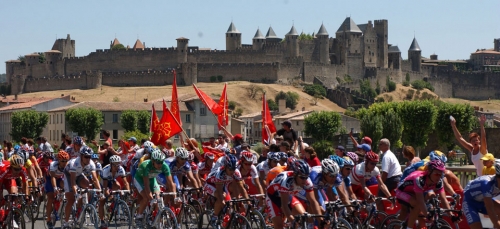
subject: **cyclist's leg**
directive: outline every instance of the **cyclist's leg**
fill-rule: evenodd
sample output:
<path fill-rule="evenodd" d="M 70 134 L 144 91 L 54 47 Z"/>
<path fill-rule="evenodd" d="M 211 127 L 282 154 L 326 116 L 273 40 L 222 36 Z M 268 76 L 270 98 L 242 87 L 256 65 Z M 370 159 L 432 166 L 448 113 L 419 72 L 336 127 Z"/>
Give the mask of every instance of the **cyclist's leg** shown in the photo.
<path fill-rule="evenodd" d="M 269 194 L 266 195 L 266 207 L 273 224 L 274 229 L 282 229 L 283 227 L 283 216 L 281 208 L 281 200 L 279 194 L 275 193 L 278 195 L 275 195 L 269 196 Z"/>
<path fill-rule="evenodd" d="M 50 222 L 51 220 L 52 213 L 53 209 L 53 203 L 55 198 L 54 191 L 55 191 L 53 185 L 52 187 L 51 179 L 50 177 L 46 177 L 45 186 L 44 184 L 45 192 L 47 197 L 46 210 L 47 222 Z"/>
<path fill-rule="evenodd" d="M 66 203 L 64 211 L 64 221 L 67 222 L 68 222 L 71 215 L 71 211 L 74 203 L 75 201 L 75 194 L 72 187 L 70 187 L 70 175 L 69 173 L 65 173 L 63 180 L 64 180 L 64 189 L 67 202 Z"/>
<path fill-rule="evenodd" d="M 480 212 L 485 214 L 486 210 L 484 204 L 485 203 L 479 203 L 475 201 L 472 198 L 468 198 L 466 194 L 465 196 L 462 205 L 462 209 L 465 215 L 466 220 L 470 227 L 470 229 L 481 229 L 483 228 L 479 214 Z M 499 205 L 495 203 L 497 201 L 493 201 L 495 205 Z"/>
<path fill-rule="evenodd" d="M 139 203 L 139 207 L 137 211 L 139 218 L 142 218 L 142 215 L 145 209 L 152 199 L 152 195 L 153 189 L 151 189 L 151 184 L 150 187 L 150 191 L 146 190 L 146 188 L 144 188 L 144 184 L 140 183 L 137 179 L 134 179 L 135 185 L 141 197 L 142 197 L 140 202 Z M 150 179 L 150 183 L 155 182 L 156 182 L 156 179 L 152 178 L 154 179 Z"/>

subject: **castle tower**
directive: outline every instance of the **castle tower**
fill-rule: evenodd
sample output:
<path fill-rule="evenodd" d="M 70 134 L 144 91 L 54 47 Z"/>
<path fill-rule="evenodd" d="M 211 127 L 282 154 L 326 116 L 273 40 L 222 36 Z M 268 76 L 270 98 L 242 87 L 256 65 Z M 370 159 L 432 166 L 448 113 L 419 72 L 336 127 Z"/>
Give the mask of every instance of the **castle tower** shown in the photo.
<path fill-rule="evenodd" d="M 273 43 L 277 43 L 281 42 L 282 39 L 278 37 L 277 36 L 275 32 L 274 31 L 271 26 L 270 26 L 267 33 L 265 39 L 266 37 L 266 44 Z"/>
<path fill-rule="evenodd" d="M 140 43 L 142 42 L 138 39 L 137 39 L 133 47 L 133 50 L 144 50 L 145 48 L 145 43 Z"/>
<path fill-rule="evenodd" d="M 362 31 L 353 20 L 349 17 L 347 17 L 336 32 L 336 37 L 339 43 L 338 47 L 335 51 L 337 59 L 337 64 L 347 64 L 347 57 L 352 54 L 361 53 L 361 41 Z"/>
<path fill-rule="evenodd" d="M 299 55 L 299 48 L 298 39 L 299 35 L 296 30 L 294 26 L 292 26 L 291 30 L 285 36 L 285 41 L 286 39 L 288 57 L 298 57 Z"/>
<path fill-rule="evenodd" d="M 377 36 L 377 51 L 378 55 L 377 60 L 377 67 L 383 68 L 387 68 L 388 66 L 388 20 L 375 20 L 375 22 L 374 26 Z"/>
<path fill-rule="evenodd" d="M 320 63 L 327 64 L 331 63 L 330 62 L 329 53 L 329 35 L 326 29 L 323 24 L 322 24 L 316 36 L 318 39 L 320 43 L 319 42 L 320 58 Z"/>
<path fill-rule="evenodd" d="M 111 43 L 110 45 L 110 49 L 114 46 L 120 44 L 121 44 L 116 37 Z"/>
<path fill-rule="evenodd" d="M 75 40 L 71 40 L 70 35 L 71 34 L 67 34 L 67 38 L 65 39 L 57 39 L 54 44 L 52 48 L 52 50 L 58 50 L 62 53 L 62 57 L 64 58 L 75 57 Z"/>
<path fill-rule="evenodd" d="M 265 38 L 261 32 L 259 28 L 252 40 L 253 42 L 253 50 L 262 50 L 262 48 L 265 43 Z"/>
<path fill-rule="evenodd" d="M 45 64 L 47 65 L 46 69 L 49 71 L 49 75 L 60 75 L 65 74 L 61 71 L 60 73 L 57 68 L 59 60 L 62 56 L 62 54 L 60 51 L 56 50 L 49 50 L 44 53 L 46 61 Z"/>
<path fill-rule="evenodd" d="M 411 70 L 413 71 L 420 72 L 421 70 L 421 50 L 417 41 L 416 38 L 414 38 L 410 47 L 408 51 L 408 58 L 411 64 Z"/>
<path fill-rule="evenodd" d="M 226 33 L 226 50 L 233 50 L 240 49 L 242 45 L 241 44 L 241 34 L 236 28 L 232 21 Z"/>
<path fill-rule="evenodd" d="M 500 52 L 500 38 L 496 39 L 494 39 L 494 51 Z"/>
<path fill-rule="evenodd" d="M 188 43 L 189 39 L 187 38 L 181 37 L 176 39 L 177 41 L 177 47 L 178 63 L 186 63 L 187 61 L 188 47 Z"/>
<path fill-rule="evenodd" d="M 398 46 L 389 46 L 388 51 L 388 68 L 396 69 L 400 69 L 401 67 L 401 52 Z"/>

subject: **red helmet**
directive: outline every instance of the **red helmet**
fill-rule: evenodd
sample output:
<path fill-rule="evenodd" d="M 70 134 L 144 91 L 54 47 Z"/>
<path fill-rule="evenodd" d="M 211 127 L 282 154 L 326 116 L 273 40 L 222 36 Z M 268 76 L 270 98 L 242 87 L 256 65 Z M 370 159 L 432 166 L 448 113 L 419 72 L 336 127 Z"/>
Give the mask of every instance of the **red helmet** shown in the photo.
<path fill-rule="evenodd" d="M 69 158 L 70 158 L 68 153 L 64 151 L 59 151 L 57 155 L 57 159 L 60 160 L 69 160 Z"/>
<path fill-rule="evenodd" d="M 253 158 L 254 156 L 251 152 L 247 151 L 242 151 L 241 156 L 241 160 L 244 161 L 253 162 Z"/>
<path fill-rule="evenodd" d="M 365 156 L 365 160 L 368 161 L 378 162 L 379 161 L 379 157 L 378 154 L 375 153 L 371 151 L 370 151 L 366 153 Z"/>

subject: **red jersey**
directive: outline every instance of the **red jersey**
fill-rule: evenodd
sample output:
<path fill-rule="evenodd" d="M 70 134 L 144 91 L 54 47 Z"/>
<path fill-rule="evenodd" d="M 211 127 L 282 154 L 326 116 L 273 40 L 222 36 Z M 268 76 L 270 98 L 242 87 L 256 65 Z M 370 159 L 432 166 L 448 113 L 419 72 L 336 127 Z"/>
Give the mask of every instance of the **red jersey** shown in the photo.
<path fill-rule="evenodd" d="M 3 182 L 5 179 L 12 180 L 16 179 L 20 177 L 21 177 L 23 182 L 27 182 L 26 181 L 28 178 L 27 172 L 25 168 L 23 167 L 21 167 L 21 171 L 19 174 L 15 175 L 13 175 L 13 171 L 10 167 L 10 164 L 6 166 L 5 169 L 0 169 L 2 170 L 0 174 L 0 183 L 4 183 Z"/>
<path fill-rule="evenodd" d="M 42 158 L 38 158 L 40 159 L 37 159 L 38 164 L 41 170 L 42 170 L 42 174 L 45 176 L 48 176 L 49 174 L 50 165 L 52 161 L 53 160 L 49 159 L 48 162 L 44 162 L 44 159 Z"/>

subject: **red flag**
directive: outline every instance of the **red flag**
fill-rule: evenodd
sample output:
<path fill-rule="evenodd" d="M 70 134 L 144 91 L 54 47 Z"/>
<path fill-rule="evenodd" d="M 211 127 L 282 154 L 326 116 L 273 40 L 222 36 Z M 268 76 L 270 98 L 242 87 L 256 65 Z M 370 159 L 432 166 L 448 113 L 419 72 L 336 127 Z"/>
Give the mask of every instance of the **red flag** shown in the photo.
<path fill-rule="evenodd" d="M 218 115 L 222 114 L 223 110 L 221 106 L 215 102 L 212 98 L 205 94 L 204 92 L 197 88 L 195 84 L 193 84 L 194 90 L 195 88 L 196 93 L 205 106 L 215 115 Z"/>
<path fill-rule="evenodd" d="M 179 133 L 183 130 L 171 112 L 167 107 L 165 101 L 163 101 L 163 114 L 159 124 L 158 124 L 157 128 L 154 133 L 153 136 L 157 136 L 156 138 L 152 138 L 152 142 L 157 145 L 162 144 L 164 144 L 166 140 Z"/>
<path fill-rule="evenodd" d="M 222 114 L 218 115 L 218 119 L 219 129 L 222 129 L 221 126 L 226 127 L 228 124 L 229 119 L 228 118 L 228 102 L 226 88 L 227 88 L 227 84 L 225 84 L 224 87 L 223 91 L 218 104 L 223 110 Z"/>
<path fill-rule="evenodd" d="M 262 105 L 263 103 L 262 112 L 262 140 L 264 144 L 269 144 L 270 142 L 270 140 L 267 132 L 265 128 L 266 123 L 270 131 L 270 133 L 276 132 L 276 128 L 273 121 L 272 122 L 272 118 L 267 102 L 265 93 L 262 98 Z"/>
<path fill-rule="evenodd" d="M 153 102 L 152 107 L 151 121 L 150 128 L 150 132 L 152 132 L 153 133 L 151 139 L 152 142 L 156 144 L 157 141 L 158 143 L 161 139 L 157 133 L 156 132 L 157 129 L 160 123 L 159 119 L 158 118 L 154 107 L 154 103 Z"/>
<path fill-rule="evenodd" d="M 175 68 L 173 72 L 174 77 L 172 87 L 172 92 L 171 105 L 170 109 L 173 115 L 177 120 L 180 126 L 181 125 L 182 127 L 182 122 L 180 114 L 179 104 L 177 90 L 176 77 L 176 73 Z"/>

